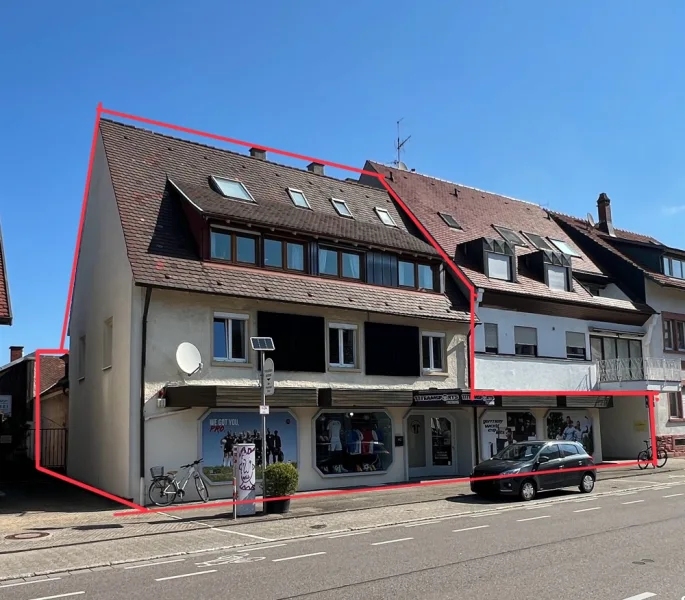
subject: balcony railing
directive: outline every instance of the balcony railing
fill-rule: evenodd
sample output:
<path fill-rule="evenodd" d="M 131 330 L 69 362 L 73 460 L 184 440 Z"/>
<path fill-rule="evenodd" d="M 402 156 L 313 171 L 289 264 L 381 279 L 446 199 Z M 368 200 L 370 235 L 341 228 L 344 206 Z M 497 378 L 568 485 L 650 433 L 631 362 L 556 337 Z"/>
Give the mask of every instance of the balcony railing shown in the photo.
<path fill-rule="evenodd" d="M 664 381 L 681 381 L 682 377 L 681 364 L 680 360 L 661 358 L 617 358 L 597 361 L 598 369 L 598 379 L 600 383 L 610 382 L 651 381 L 659 382 Z"/>

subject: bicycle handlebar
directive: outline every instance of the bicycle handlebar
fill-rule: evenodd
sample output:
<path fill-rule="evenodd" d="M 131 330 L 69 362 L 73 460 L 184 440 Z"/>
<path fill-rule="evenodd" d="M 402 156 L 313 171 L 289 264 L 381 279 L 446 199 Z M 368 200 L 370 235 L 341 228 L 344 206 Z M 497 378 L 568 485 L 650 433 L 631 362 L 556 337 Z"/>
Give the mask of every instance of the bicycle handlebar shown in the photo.
<path fill-rule="evenodd" d="M 191 463 L 186 465 L 183 465 L 179 468 L 186 468 L 197 465 L 203 461 L 203 458 L 201 458 Z"/>

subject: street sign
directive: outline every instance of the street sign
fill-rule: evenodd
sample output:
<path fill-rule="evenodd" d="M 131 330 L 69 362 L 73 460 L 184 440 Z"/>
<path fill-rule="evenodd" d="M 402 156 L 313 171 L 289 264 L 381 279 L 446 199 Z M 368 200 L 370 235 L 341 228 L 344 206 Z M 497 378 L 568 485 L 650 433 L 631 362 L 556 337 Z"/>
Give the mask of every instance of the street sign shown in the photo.
<path fill-rule="evenodd" d="M 263 416 L 269 415 L 269 406 L 267 405 L 260 405 L 260 415 L 265 415 Z"/>
<path fill-rule="evenodd" d="M 263 368 L 263 383 L 265 390 L 265 395 L 269 396 L 274 394 L 274 361 L 270 358 L 264 359 Z"/>

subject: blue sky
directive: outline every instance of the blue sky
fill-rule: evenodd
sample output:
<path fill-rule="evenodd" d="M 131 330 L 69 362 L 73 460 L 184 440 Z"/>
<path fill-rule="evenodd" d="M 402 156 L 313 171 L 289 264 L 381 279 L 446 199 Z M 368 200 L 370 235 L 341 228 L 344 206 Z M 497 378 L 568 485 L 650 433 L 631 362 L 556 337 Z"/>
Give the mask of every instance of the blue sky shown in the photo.
<path fill-rule="evenodd" d="M 524 199 L 579 216 L 596 211 L 596 197 L 604 191 L 612 198 L 614 222 L 621 227 L 650 234 L 669 244 L 685 246 L 682 234 L 685 217 L 685 130 L 683 74 L 685 3 L 623 0 L 566 3 L 545 1 L 361 1 L 269 0 L 250 2 L 149 0 L 94 3 L 25 0 L 7 4 L 0 20 L 1 89 L 0 98 L 0 208 L 15 319 L 14 327 L 0 329 L 0 364 L 9 346 L 57 347 L 60 336 L 97 102 L 122 111 L 359 167 L 368 159 L 392 161 L 397 119 L 403 118 L 403 134 L 412 136 L 402 160 L 418 171 Z"/>

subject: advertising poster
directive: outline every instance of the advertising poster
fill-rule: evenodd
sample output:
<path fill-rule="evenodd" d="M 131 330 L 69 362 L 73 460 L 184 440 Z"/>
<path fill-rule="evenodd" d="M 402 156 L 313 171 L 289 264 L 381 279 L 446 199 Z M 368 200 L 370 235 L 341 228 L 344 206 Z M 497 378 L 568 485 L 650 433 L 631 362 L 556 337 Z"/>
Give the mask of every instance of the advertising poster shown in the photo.
<path fill-rule="evenodd" d="M 547 435 L 548 439 L 580 442 L 583 446 L 588 454 L 592 456 L 594 452 L 592 420 L 588 412 L 584 410 L 553 410 L 548 413 L 547 418 Z"/>
<path fill-rule="evenodd" d="M 256 479 L 262 479 L 262 418 L 256 408 L 254 412 L 230 411 L 209 412 L 203 419 L 201 425 L 201 449 L 203 460 L 201 467 L 208 482 L 212 484 L 231 484 L 233 479 L 233 445 L 238 444 L 255 444 Z M 278 462 L 291 462 L 297 467 L 297 422 L 290 412 L 271 412 L 266 418 L 266 464 Z"/>
<path fill-rule="evenodd" d="M 481 418 L 481 460 L 487 460 L 514 442 L 525 441 L 536 439 L 536 420 L 533 414 L 529 412 L 495 411 L 487 411 Z"/>

